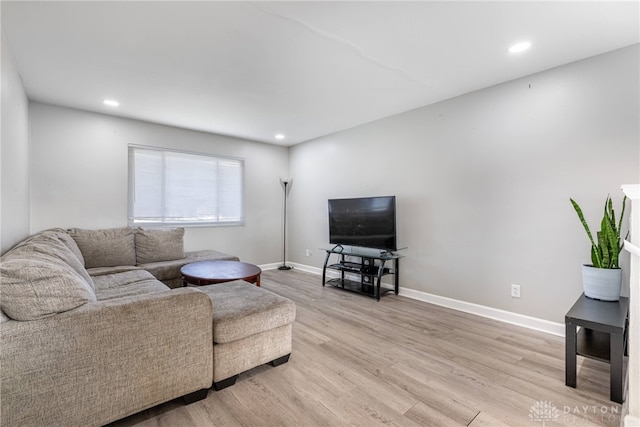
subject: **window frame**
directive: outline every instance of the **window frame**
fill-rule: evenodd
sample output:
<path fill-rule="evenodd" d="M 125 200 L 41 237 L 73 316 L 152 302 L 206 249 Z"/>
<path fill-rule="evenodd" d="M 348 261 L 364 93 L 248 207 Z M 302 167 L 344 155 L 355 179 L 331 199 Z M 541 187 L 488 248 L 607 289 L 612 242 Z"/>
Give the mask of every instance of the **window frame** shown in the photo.
<path fill-rule="evenodd" d="M 245 205 L 245 159 L 238 157 L 168 148 L 132 144 L 128 144 L 127 148 L 128 164 L 128 199 L 127 204 L 128 216 L 127 221 L 129 226 L 154 227 L 160 228 L 183 227 L 213 227 L 244 226 L 246 221 Z M 240 200 L 240 208 L 241 216 L 239 220 L 229 221 L 212 221 L 208 220 L 184 221 L 167 221 L 163 211 L 163 218 L 159 221 L 152 221 L 136 220 L 134 216 L 135 188 L 135 154 L 136 150 L 156 151 L 160 152 L 191 155 L 204 157 L 218 161 L 223 160 L 231 160 L 239 163 L 241 169 L 240 176 L 241 181 L 240 186 L 241 195 Z"/>

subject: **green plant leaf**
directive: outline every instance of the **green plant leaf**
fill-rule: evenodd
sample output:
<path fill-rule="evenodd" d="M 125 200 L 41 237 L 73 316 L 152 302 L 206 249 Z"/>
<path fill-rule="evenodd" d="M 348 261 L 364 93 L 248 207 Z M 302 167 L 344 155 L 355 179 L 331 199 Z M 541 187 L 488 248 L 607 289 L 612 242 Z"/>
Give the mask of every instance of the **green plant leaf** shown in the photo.
<path fill-rule="evenodd" d="M 614 233 L 615 234 L 617 234 L 616 228 L 615 213 L 614 208 L 613 210 L 612 200 L 608 194 L 607 199 L 605 203 L 605 217 L 607 218 Z"/>
<path fill-rule="evenodd" d="M 618 229 L 617 227 L 618 233 L 618 234 L 621 232 L 622 228 L 622 223 L 624 215 L 626 204 L 627 197 L 626 194 L 623 198 L 622 205 L 622 211 L 619 220 Z M 625 238 L 626 240 L 626 235 Z"/>
<path fill-rule="evenodd" d="M 603 268 L 600 261 L 601 257 L 599 257 L 597 251 L 597 247 L 592 245 L 591 250 L 591 261 L 593 266 L 597 268 Z"/>
<path fill-rule="evenodd" d="M 592 235 L 584 217 L 583 213 L 579 205 L 572 198 L 570 200 L 588 236 L 592 246 L 592 262 L 595 267 L 601 268 L 602 262 L 598 251 Z"/>
<path fill-rule="evenodd" d="M 597 249 L 601 254 L 601 268 L 608 268 L 610 261 L 610 253 L 608 243 L 607 241 L 608 237 L 606 233 L 602 231 L 597 232 L 598 245 Z M 602 228 L 607 226 L 603 225 L 608 223 L 604 217 L 601 224 Z"/>
<path fill-rule="evenodd" d="M 618 268 L 619 257 L 620 249 L 620 237 L 619 230 L 615 230 L 615 218 L 612 217 L 603 230 L 607 236 L 607 243 L 610 254 L 611 259 L 609 265 L 611 266 L 608 268 Z"/>

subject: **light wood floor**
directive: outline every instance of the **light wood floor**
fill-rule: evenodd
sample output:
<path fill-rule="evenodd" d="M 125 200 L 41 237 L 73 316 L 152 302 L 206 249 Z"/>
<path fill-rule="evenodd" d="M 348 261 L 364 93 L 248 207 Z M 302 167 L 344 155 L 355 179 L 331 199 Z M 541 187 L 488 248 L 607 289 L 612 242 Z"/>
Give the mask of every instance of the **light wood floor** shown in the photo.
<path fill-rule="evenodd" d="M 275 368 L 266 365 L 241 374 L 236 384 L 220 392 L 210 391 L 206 399 L 187 406 L 177 399 L 117 422 L 112 426 L 342 426 L 346 425 L 437 426 L 502 426 L 619 425 L 621 407 L 609 400 L 609 368 L 607 364 L 578 357 L 578 389 L 572 389 L 564 385 L 564 339 L 558 337 L 388 294 L 381 301 L 329 287 L 323 288 L 319 276 L 298 271 L 276 271 L 263 272 L 262 283 L 264 288 L 292 299 L 298 308 L 293 335 L 293 353 L 288 363 Z M 551 410 L 536 419 L 532 410 L 535 404 Z"/>

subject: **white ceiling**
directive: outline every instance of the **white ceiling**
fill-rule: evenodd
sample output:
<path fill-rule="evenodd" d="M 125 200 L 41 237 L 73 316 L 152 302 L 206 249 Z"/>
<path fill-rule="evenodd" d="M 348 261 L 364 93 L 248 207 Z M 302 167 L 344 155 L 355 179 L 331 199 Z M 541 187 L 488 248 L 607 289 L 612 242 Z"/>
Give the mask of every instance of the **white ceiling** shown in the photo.
<path fill-rule="evenodd" d="M 483 1 L 463 2 L 301 2 L 110 2 L 2 1 L 2 27 L 29 98 L 38 101 L 272 143 L 291 145 L 513 79 L 640 42 L 638 1 L 508 2 Z M 527 39 L 533 43 L 531 50 L 514 56 L 505 51 L 512 43 Z M 101 104 L 104 98 L 117 99 L 121 105 L 115 109 Z M 287 135 L 283 141 L 274 140 L 276 132 Z"/>

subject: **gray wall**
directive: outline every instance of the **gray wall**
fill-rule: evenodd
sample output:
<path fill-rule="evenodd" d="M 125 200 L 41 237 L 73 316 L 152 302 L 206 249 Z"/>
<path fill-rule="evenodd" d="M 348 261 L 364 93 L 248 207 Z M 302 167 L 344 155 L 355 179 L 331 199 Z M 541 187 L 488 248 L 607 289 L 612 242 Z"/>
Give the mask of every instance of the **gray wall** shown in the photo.
<path fill-rule="evenodd" d="M 30 206 L 29 189 L 29 103 L 19 76 L 12 58 L 10 48 L 2 35 L 1 67 L 2 79 L 1 143 L 0 148 L 1 175 L 0 180 L 1 195 L 0 200 L 0 254 L 4 252 L 29 235 Z"/>
<path fill-rule="evenodd" d="M 32 163 L 31 184 L 31 228 L 33 232 L 52 227 L 75 227 L 90 228 L 119 227 L 127 224 L 127 208 L 128 144 L 146 145 L 245 158 L 245 200 L 246 226 L 192 227 L 185 231 L 185 250 L 214 249 L 235 254 L 245 261 L 261 264 L 276 262 L 281 258 L 282 237 L 281 212 L 282 193 L 278 178 L 287 174 L 288 149 L 283 147 L 126 119 L 32 102 L 31 107 L 31 159 Z"/>
<path fill-rule="evenodd" d="M 328 244 L 327 198 L 397 195 L 399 245 L 408 246 L 401 264 L 401 287 L 558 322 L 581 292 L 580 264 L 589 262 L 589 242 L 568 200 L 571 196 L 581 204 L 593 228 L 599 225 L 604 200 L 609 192 L 618 207 L 622 197 L 620 184 L 640 182 L 638 45 L 502 84 L 292 147 L 289 162 L 294 182 L 290 196 L 289 260 L 321 268 L 324 254 L 317 249 Z M 510 298 L 510 284 L 521 284 L 521 299 Z M 315 252 L 306 258 L 305 248 Z"/>

